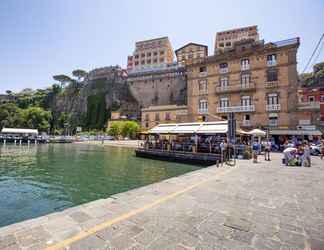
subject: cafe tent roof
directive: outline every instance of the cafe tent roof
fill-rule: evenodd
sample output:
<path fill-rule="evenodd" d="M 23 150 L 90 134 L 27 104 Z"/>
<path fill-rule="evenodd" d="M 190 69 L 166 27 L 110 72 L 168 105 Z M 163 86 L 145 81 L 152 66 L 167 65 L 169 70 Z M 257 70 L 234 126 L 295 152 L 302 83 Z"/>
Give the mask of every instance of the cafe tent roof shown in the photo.
<path fill-rule="evenodd" d="M 273 135 L 304 135 L 321 136 L 322 134 L 322 132 L 318 130 L 295 130 L 283 129 L 279 129 L 277 130 L 270 130 L 270 134 Z"/>
<path fill-rule="evenodd" d="M 212 134 L 227 133 L 227 121 L 220 121 L 216 122 L 210 122 L 192 123 L 164 124 L 160 124 L 154 127 L 150 130 L 149 131 L 150 134 Z"/>
<path fill-rule="evenodd" d="M 18 134 L 36 134 L 36 135 L 38 134 L 38 130 L 36 129 L 28 129 L 12 128 L 3 128 L 1 131 L 1 133 L 5 133 Z"/>

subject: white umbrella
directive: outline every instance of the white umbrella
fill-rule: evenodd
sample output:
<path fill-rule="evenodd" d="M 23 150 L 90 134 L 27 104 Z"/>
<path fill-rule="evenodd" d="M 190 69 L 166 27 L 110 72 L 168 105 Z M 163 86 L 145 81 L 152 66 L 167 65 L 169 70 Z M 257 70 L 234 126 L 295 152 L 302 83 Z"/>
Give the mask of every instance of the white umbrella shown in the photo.
<path fill-rule="evenodd" d="M 266 132 L 262 130 L 258 129 L 254 129 L 248 132 L 247 133 L 247 134 L 255 136 L 266 136 Z"/>

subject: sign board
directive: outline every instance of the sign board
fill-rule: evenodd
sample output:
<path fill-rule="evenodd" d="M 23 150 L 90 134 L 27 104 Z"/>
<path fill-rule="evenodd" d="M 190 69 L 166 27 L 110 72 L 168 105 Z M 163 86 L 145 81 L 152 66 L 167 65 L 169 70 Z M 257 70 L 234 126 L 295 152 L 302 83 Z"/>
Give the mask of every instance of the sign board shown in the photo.
<path fill-rule="evenodd" d="M 82 132 L 82 127 L 78 126 L 77 128 L 76 126 L 76 132 Z"/>

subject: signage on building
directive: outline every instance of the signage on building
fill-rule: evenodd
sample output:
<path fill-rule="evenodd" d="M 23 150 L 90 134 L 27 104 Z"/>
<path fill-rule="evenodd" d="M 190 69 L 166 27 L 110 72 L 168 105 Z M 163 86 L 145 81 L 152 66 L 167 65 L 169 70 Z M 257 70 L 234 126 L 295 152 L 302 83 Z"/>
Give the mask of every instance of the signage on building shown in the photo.
<path fill-rule="evenodd" d="M 228 141 L 233 144 L 235 144 L 236 134 L 236 122 L 234 113 L 232 112 L 233 113 L 229 113 L 228 120 L 228 133 L 227 138 L 228 136 Z"/>
<path fill-rule="evenodd" d="M 82 127 L 78 126 L 77 128 L 76 126 L 76 132 L 82 132 Z"/>

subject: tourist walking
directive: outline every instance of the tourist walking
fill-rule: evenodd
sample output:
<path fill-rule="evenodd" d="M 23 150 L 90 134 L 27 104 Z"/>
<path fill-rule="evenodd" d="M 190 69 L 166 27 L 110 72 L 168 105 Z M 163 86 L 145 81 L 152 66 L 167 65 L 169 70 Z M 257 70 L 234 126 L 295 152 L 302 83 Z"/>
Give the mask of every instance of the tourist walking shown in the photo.
<path fill-rule="evenodd" d="M 306 140 L 304 143 L 302 159 L 301 164 L 301 166 L 307 167 L 311 167 L 311 150 L 308 142 Z"/>
<path fill-rule="evenodd" d="M 253 162 L 253 163 L 257 163 L 258 158 L 258 154 L 260 150 L 260 145 L 258 141 L 256 140 L 255 140 L 252 145 Z"/>

